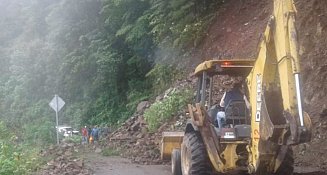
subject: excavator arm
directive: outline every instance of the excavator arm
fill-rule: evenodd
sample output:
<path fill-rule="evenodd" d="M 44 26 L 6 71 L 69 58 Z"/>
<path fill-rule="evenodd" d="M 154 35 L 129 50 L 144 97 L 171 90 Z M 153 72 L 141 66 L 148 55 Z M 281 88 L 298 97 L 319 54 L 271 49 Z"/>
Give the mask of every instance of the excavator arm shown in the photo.
<path fill-rule="evenodd" d="M 290 145 L 294 145 L 310 141 L 311 122 L 307 113 L 303 112 L 300 85 L 300 63 L 298 52 L 297 33 L 295 27 L 296 10 L 294 5 L 293 0 L 274 0 L 274 6 L 273 15 L 271 16 L 259 47 L 259 53 L 255 64 L 247 79 L 249 89 L 251 108 L 252 106 L 251 119 L 252 142 L 249 148 L 250 155 L 249 160 L 250 172 L 276 172 L 290 149 Z"/>

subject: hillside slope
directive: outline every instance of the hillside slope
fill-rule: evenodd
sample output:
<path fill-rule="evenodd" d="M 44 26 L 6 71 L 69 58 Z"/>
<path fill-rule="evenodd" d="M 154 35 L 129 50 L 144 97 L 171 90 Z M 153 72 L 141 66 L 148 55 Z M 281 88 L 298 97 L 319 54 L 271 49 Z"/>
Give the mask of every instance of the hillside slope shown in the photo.
<path fill-rule="evenodd" d="M 203 60 L 215 58 L 256 58 L 257 46 L 260 40 L 260 37 L 266 26 L 267 22 L 272 10 L 272 1 L 270 0 L 259 1 L 261 0 L 242 1 L 238 0 L 230 0 L 222 8 L 217 11 L 217 18 L 210 28 L 206 37 L 196 53 L 196 57 Z"/>

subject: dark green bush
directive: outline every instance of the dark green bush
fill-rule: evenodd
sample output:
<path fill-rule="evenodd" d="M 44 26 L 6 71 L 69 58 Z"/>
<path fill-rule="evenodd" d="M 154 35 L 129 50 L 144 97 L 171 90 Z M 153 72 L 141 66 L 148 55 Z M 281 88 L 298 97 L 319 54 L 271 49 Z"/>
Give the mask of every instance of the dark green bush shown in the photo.
<path fill-rule="evenodd" d="M 186 107 L 186 106 L 190 101 L 192 99 L 192 95 L 193 95 L 192 91 L 188 89 L 183 89 L 173 93 L 169 96 L 160 101 L 153 104 L 144 112 L 144 117 L 148 125 L 148 128 L 150 132 L 152 132 L 156 130 L 162 123 L 170 119 L 175 115 L 181 110 Z"/>
<path fill-rule="evenodd" d="M 20 175 L 29 174 L 36 171 L 37 168 L 41 165 L 42 161 L 38 155 L 38 151 L 37 149 L 30 146 L 22 145 L 17 143 L 17 137 L 6 128 L 2 122 L 0 122 L 0 174 L 3 175 Z"/>
<path fill-rule="evenodd" d="M 183 75 L 182 71 L 173 66 L 158 64 L 156 64 L 152 70 L 148 73 L 146 74 L 147 78 L 151 81 L 154 94 L 162 93 L 165 90 L 169 88 L 172 84 L 174 82 L 178 79 L 182 77 Z"/>

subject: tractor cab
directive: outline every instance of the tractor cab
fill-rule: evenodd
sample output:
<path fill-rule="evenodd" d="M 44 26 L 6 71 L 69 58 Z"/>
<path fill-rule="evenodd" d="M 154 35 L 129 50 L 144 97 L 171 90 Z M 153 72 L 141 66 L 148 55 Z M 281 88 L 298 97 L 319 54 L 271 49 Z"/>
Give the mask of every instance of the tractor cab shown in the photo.
<path fill-rule="evenodd" d="M 203 141 L 206 145 L 206 148 L 217 148 L 217 150 L 224 150 L 224 154 L 235 154 L 235 157 L 238 157 L 237 164 L 242 167 L 246 167 L 246 147 L 249 143 L 249 138 L 251 137 L 250 114 L 243 100 L 231 100 L 223 109 L 216 104 L 213 104 L 213 99 L 219 101 L 217 94 L 218 94 L 216 87 L 220 77 L 226 76 L 235 77 L 241 77 L 245 79 L 251 71 L 254 64 L 254 60 L 234 60 L 212 60 L 203 62 L 196 67 L 193 77 L 197 77 L 198 81 L 196 94 L 195 105 L 188 104 L 189 114 L 191 118 L 186 125 L 185 132 L 164 132 L 162 136 L 161 149 L 161 158 L 164 160 L 171 158 L 172 168 L 173 174 L 181 174 L 181 167 L 188 167 L 187 162 L 185 165 L 181 165 L 181 160 L 185 160 L 185 145 L 190 146 L 186 140 L 197 137 L 198 138 L 200 133 L 201 133 Z M 225 114 L 225 122 L 221 128 L 218 127 L 216 118 L 218 111 L 223 111 Z M 230 168 L 236 165 L 233 157 L 234 162 L 226 162 Z M 201 155 L 207 155 L 204 151 L 195 146 Z M 209 164 L 201 164 L 201 167 L 210 169 Z M 218 159 L 218 156 L 214 156 L 213 159 Z M 211 140 L 206 140 L 209 136 Z M 213 155 L 211 151 L 208 155 Z"/>
<path fill-rule="evenodd" d="M 207 110 L 210 120 L 216 131 L 217 136 L 222 139 L 229 140 L 241 140 L 245 138 L 250 138 L 251 134 L 250 121 L 250 114 L 248 109 L 244 100 L 239 98 L 237 99 L 231 99 L 227 105 L 226 103 L 224 109 L 217 104 L 213 104 L 213 101 L 220 101 L 220 99 L 212 99 L 216 98 L 217 92 L 214 85 L 218 84 L 214 81 L 219 81 L 222 77 L 227 75 L 230 77 L 240 77 L 244 80 L 247 75 L 249 74 L 252 69 L 254 62 L 253 60 L 209 60 L 211 61 L 206 61 L 197 66 L 193 75 L 198 77 L 198 85 L 196 99 L 196 103 L 200 103 L 202 106 L 206 106 Z M 221 121 L 220 127 L 218 127 L 217 114 L 219 112 L 223 112 L 225 117 Z M 248 94 L 246 91 L 244 95 Z M 242 84 L 246 87 L 246 84 Z"/>

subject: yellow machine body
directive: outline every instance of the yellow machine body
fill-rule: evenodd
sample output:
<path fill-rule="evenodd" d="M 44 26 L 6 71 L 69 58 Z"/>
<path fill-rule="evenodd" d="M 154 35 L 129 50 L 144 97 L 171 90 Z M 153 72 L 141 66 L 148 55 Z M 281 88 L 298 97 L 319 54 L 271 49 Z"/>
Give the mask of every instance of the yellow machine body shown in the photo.
<path fill-rule="evenodd" d="M 184 134 L 184 132 L 164 132 L 162 133 L 161 150 L 161 159 L 166 160 L 170 160 L 173 149 L 180 149 Z"/>

